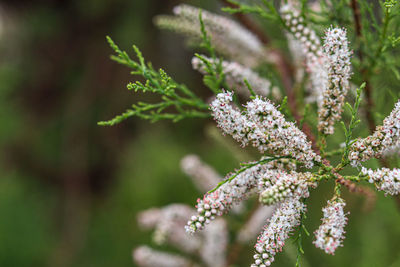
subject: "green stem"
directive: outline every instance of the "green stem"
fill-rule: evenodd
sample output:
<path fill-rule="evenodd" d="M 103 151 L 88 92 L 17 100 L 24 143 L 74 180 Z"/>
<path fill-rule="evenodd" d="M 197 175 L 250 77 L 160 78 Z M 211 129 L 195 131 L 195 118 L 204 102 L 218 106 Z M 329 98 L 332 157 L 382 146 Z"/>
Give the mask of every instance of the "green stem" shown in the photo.
<path fill-rule="evenodd" d="M 300 267 L 300 263 L 301 257 L 304 253 L 303 246 L 302 248 L 303 234 L 302 236 L 303 231 L 308 236 L 310 235 L 306 228 L 304 224 L 304 220 L 306 217 L 305 213 L 303 212 L 301 213 L 300 222 L 298 235 L 295 240 L 295 241 L 297 244 L 297 252 L 296 263 L 296 267 Z M 305 205 L 306 200 L 304 198 L 303 200 L 302 200 Z"/>
<path fill-rule="evenodd" d="M 266 158 L 262 160 L 256 162 L 250 163 L 242 164 L 242 168 L 241 168 L 235 172 L 235 174 L 228 178 L 218 183 L 216 187 L 211 190 L 206 193 L 209 194 L 215 191 L 224 184 L 230 182 L 234 179 L 240 174 L 249 169 L 257 165 L 262 165 L 271 161 L 284 158 L 288 158 L 291 159 L 291 157 L 289 156 L 278 156 L 280 157 L 276 157 Z"/>

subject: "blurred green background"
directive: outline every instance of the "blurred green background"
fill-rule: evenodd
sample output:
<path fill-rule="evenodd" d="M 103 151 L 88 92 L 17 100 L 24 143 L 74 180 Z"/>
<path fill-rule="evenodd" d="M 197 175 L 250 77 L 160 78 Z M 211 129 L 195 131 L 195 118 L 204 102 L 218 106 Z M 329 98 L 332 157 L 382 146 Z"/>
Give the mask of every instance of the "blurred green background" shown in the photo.
<path fill-rule="evenodd" d="M 124 110 L 131 104 L 147 96 L 133 94 L 125 89 L 126 83 L 134 80 L 127 69 L 110 60 L 109 56 L 112 52 L 104 38 L 109 34 L 122 49 L 129 50 L 132 44 L 136 44 L 155 67 L 162 67 L 179 82 L 184 82 L 205 98 L 209 95 L 201 84 L 201 76 L 191 70 L 190 61 L 193 51 L 185 49 L 182 37 L 157 30 L 152 23 L 153 15 L 171 13 L 172 7 L 182 1 L 162 0 L 50 0 L 28 1 L 2 0 L 0 6 L 0 142 L 1 149 L 0 204 L 0 266 L 134 266 L 131 256 L 132 249 L 139 244 L 151 243 L 151 233 L 139 231 L 135 218 L 137 212 L 146 208 L 178 202 L 193 205 L 199 194 L 179 168 L 179 160 L 188 153 L 196 153 L 222 173 L 232 170 L 238 163 L 232 153 L 205 131 L 212 122 L 203 120 L 186 121 L 175 124 L 168 122 L 151 123 L 134 118 L 112 128 L 96 126 L 97 121 L 108 119 Z M 335 257 L 324 254 L 312 245 L 312 237 L 306 237 L 304 243 L 305 257 L 310 266 L 400 266 L 400 210 L 392 199 L 379 194 L 378 202 L 372 211 L 365 211 L 363 197 L 345 194 L 350 212 L 347 238 Z M 331 196 L 331 184 L 323 184 L 320 191 L 314 193 L 308 202 L 310 214 L 305 222 L 311 232 L 318 227 L 322 207 Z M 294 266 L 292 251 L 285 251 L 277 260 L 275 266 Z M 219 7 L 215 1 L 188 1 L 188 3 L 213 10 Z M 248 266 L 252 252 L 252 244 L 248 245 L 238 266 Z M 235 225 L 235 218 L 229 218 L 230 225 Z"/>

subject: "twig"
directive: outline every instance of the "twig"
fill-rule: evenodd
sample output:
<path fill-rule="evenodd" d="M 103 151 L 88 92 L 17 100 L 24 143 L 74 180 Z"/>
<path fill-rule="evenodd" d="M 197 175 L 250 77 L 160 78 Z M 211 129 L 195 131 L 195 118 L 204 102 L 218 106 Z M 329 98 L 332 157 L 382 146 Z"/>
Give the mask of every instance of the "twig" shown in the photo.
<path fill-rule="evenodd" d="M 353 11 L 353 15 L 355 24 L 355 29 L 357 36 L 361 36 L 361 22 L 360 11 L 357 4 L 357 0 L 352 0 L 351 3 L 351 7 Z"/>
<path fill-rule="evenodd" d="M 336 178 L 335 181 L 335 194 L 340 197 L 340 186 L 342 185 L 346 187 L 349 191 L 349 192 L 364 196 L 366 198 L 364 203 L 364 207 L 365 211 L 371 211 L 375 205 L 376 201 L 376 193 L 370 188 L 366 186 L 361 186 L 354 183 L 351 181 L 357 181 L 357 182 L 361 181 L 359 176 L 349 177 L 351 176 L 346 176 L 346 178 L 345 178 L 336 171 L 336 169 L 332 169 L 331 175 Z"/>
<path fill-rule="evenodd" d="M 365 206 L 366 210 L 370 210 L 372 209 L 374 205 L 376 200 L 376 196 L 375 192 L 370 189 L 369 187 L 363 186 L 358 186 L 354 183 L 344 178 L 340 174 L 336 173 L 335 172 L 336 178 L 337 176 L 336 182 L 346 187 L 352 193 L 358 194 L 360 195 L 364 195 L 366 198 Z"/>

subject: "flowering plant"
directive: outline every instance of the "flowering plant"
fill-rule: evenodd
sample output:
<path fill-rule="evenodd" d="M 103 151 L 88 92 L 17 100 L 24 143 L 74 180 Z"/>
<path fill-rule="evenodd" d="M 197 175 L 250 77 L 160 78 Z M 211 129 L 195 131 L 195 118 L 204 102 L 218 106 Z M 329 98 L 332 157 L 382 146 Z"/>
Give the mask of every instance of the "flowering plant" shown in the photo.
<path fill-rule="evenodd" d="M 368 16 L 374 16 L 368 3 L 352 1 L 350 10 L 353 15 L 356 40 L 366 42 L 357 46 L 353 55 L 346 28 L 346 19 L 337 16 L 338 23 L 343 19 L 345 25 L 327 26 L 322 37 L 316 30 L 317 26 L 331 23 L 323 18 L 330 12 L 336 14 L 345 8 L 337 3 L 323 1 L 310 6 L 307 1 L 284 3 L 278 8 L 267 0 L 257 5 L 231 1 L 224 10 L 237 16 L 241 24 L 225 17 L 185 5 L 175 7 L 173 16 L 157 16 L 154 22 L 161 28 L 184 34 L 192 45 L 199 44 L 209 55 L 196 54 L 192 61 L 193 68 L 204 75 L 203 81 L 213 94 L 212 100 L 207 103 L 184 85 L 177 83 L 164 70 L 155 71 L 151 64 L 147 64 L 139 50 L 134 46 L 138 61 L 133 60 L 108 37 L 108 41 L 117 54 L 113 59 L 133 69 L 133 74 L 144 76 L 146 82 L 128 83 L 128 89 L 159 94 L 162 98 L 160 103 L 140 103 L 113 119 L 99 124 L 114 125 L 133 115 L 150 120 L 170 119 L 176 121 L 188 118 L 213 118 L 223 134 L 230 135 L 244 147 L 250 145 L 260 152 L 259 159 L 245 163 L 221 180 L 214 170 L 193 156 L 183 159 L 182 167 L 207 194 L 197 200 L 196 210 L 177 204 L 159 209 L 147 211 L 139 217 L 145 227 L 156 228 L 155 240 L 162 243 L 167 239 L 184 251 L 200 255 L 199 263 L 174 255 L 161 253 L 145 247 L 135 250 L 134 259 L 141 266 L 228 266 L 234 262 L 224 259 L 228 240 L 227 223 L 219 217 L 236 207 L 253 195 L 257 195 L 261 206 L 247 222 L 257 229 L 263 214 L 266 223 L 257 240 L 252 266 L 270 266 L 296 227 L 300 227 L 296 239 L 298 247 L 297 266 L 302 253 L 302 233 L 309 234 L 304 225 L 310 191 L 326 180 L 334 181 L 333 193 L 323 210 L 322 224 L 315 232 L 314 246 L 332 255 L 343 243 L 348 212 L 343 209 L 347 205 L 341 195 L 342 186 L 373 201 L 376 193 L 361 183 L 368 182 L 386 194 L 397 195 L 400 191 L 400 171 L 389 167 L 385 156 L 400 144 L 400 101 L 380 125 L 375 127 L 375 119 L 372 113 L 373 106 L 371 77 L 378 68 L 388 68 L 398 77 L 396 68 L 388 58 L 398 43 L 393 34 L 390 38 L 391 21 L 395 19 L 396 1 L 387 1 L 382 4 L 382 24 L 376 23 L 379 45 L 371 47 L 367 42 L 373 33 L 365 21 Z M 254 13 L 281 26 L 284 31 L 293 62 L 289 62 L 282 52 L 269 46 L 269 41 L 243 13 Z M 357 138 L 353 135 L 361 120 L 358 114 L 365 97 L 364 111 L 370 133 L 369 137 Z M 264 64 L 268 64 L 282 81 L 276 84 L 257 71 Z M 329 144 L 330 137 L 338 132 L 336 126 L 341 123 L 345 138 L 338 144 Z M 361 165 L 371 158 L 379 158 L 383 168 L 367 169 Z M 238 235 L 240 240 L 248 241 L 251 234 L 248 225 Z M 340 160 L 334 165 L 332 157 L 340 155 Z M 354 167 L 351 174 L 345 172 L 350 166 Z M 342 115 L 347 105 L 350 114 Z M 368 57 L 369 50 L 374 51 L 373 57 Z M 190 235 L 182 235 L 183 227 Z M 387 45 L 392 42 L 393 50 Z M 346 103 L 346 97 L 352 104 Z"/>

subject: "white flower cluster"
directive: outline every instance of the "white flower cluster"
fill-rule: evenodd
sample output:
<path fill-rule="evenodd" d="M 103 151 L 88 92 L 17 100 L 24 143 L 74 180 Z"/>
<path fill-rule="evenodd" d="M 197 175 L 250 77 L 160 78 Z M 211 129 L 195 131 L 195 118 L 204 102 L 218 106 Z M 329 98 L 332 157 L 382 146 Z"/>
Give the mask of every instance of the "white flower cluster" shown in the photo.
<path fill-rule="evenodd" d="M 185 233 L 184 226 L 187 220 L 193 212 L 188 206 L 181 204 L 173 204 L 159 209 L 152 209 L 141 212 L 138 217 L 140 225 L 148 229 L 155 228 L 155 240 L 161 230 L 164 235 L 164 241 L 174 246 L 183 252 L 198 256 L 210 267 L 222 267 L 226 266 L 226 252 L 228 241 L 228 231 L 226 223 L 223 219 L 218 219 L 211 225 L 200 235 L 194 236 L 190 236 Z M 140 247 L 134 251 L 134 259 L 139 266 L 174 266 L 172 263 L 180 264 L 180 262 L 189 264 L 189 260 L 183 257 L 168 253 L 164 253 L 147 248 Z M 153 259 L 152 257 L 159 257 L 159 259 Z M 161 260 L 167 260 L 164 262 Z"/>
<path fill-rule="evenodd" d="M 291 4 L 287 4 L 282 6 L 280 11 L 283 19 L 289 31 L 296 39 L 300 41 L 303 47 L 304 54 L 309 58 L 310 62 L 317 62 L 322 55 L 321 44 L 319 39 L 315 32 L 307 26 L 303 18 L 298 10 Z"/>
<path fill-rule="evenodd" d="M 291 231 L 300 224 L 301 214 L 306 211 L 306 206 L 297 198 L 290 198 L 282 202 L 281 202 L 260 236 L 255 246 L 256 252 L 254 256 L 255 263 L 250 266 L 254 267 L 258 266 L 261 267 L 270 266 L 274 259 L 275 253 L 282 251 L 286 239 L 288 238 Z"/>
<path fill-rule="evenodd" d="M 203 198 L 197 200 L 197 215 L 193 215 L 185 227 L 186 231 L 190 233 L 193 233 L 204 228 L 204 226 L 214 220 L 216 216 L 220 216 L 229 210 L 230 210 L 234 203 L 238 203 L 247 197 L 252 193 L 252 189 L 256 188 L 258 180 L 265 171 L 267 167 L 266 165 L 256 165 L 246 170 L 239 174 L 232 180 L 221 185 L 218 189 L 211 193 L 207 193 Z M 226 179 L 228 179 L 233 175 L 228 175 Z"/>
<path fill-rule="evenodd" d="M 260 202 L 266 205 L 269 205 L 280 202 L 288 198 L 309 198 L 309 192 L 308 188 L 311 186 L 314 187 L 313 183 L 309 182 L 312 176 L 312 173 L 300 173 L 294 172 L 288 173 L 284 171 L 278 170 L 267 170 L 264 176 L 263 182 L 264 181 L 263 185 L 265 189 L 260 195 Z"/>
<path fill-rule="evenodd" d="M 323 214 L 322 223 L 318 229 L 314 232 L 316 240 L 313 242 L 316 247 L 321 249 L 330 254 L 334 254 L 335 250 L 340 246 L 342 246 L 343 239 L 345 238 L 344 234 L 345 234 L 344 228 L 347 223 L 347 218 L 344 209 L 345 204 L 344 200 L 340 198 L 336 198 L 327 202 L 327 206 L 323 208 Z"/>
<path fill-rule="evenodd" d="M 216 170 L 209 165 L 205 163 L 196 155 L 186 155 L 181 161 L 181 168 L 186 175 L 189 176 L 199 191 L 203 193 L 208 191 L 215 187 L 216 184 L 223 180 L 223 177 L 218 174 Z M 244 208 L 243 203 L 238 204 L 231 208 L 233 213 L 238 214 L 242 212 Z M 288 162 L 283 163 L 283 160 L 287 159 L 281 159 L 282 163 L 274 163 L 279 160 L 277 160 L 268 163 L 268 166 L 273 166 L 270 164 L 275 164 L 278 169 L 278 166 L 288 166 Z"/>
<path fill-rule="evenodd" d="M 171 204 L 161 208 L 153 208 L 140 212 L 137 217 L 140 226 L 145 229 L 154 229 L 154 241 L 158 244 L 167 243 L 175 247 L 185 254 L 188 254 L 200 258 L 204 266 L 215 267 L 226 267 L 226 254 L 228 246 L 228 228 L 225 220 L 221 218 L 217 219 L 203 231 L 199 235 L 193 236 L 187 234 L 184 227 L 187 221 L 195 211 L 186 205 L 182 204 Z M 148 267 L 159 266 L 181 266 L 178 264 L 189 264 L 184 266 L 196 266 L 188 258 L 169 253 L 164 253 L 145 247 L 140 247 L 134 251 L 134 259 L 138 266 Z M 208 165 L 204 163 L 195 155 L 187 155 L 182 159 L 181 164 L 182 169 L 194 180 L 199 180 L 203 181 L 208 179 L 203 175 L 211 175 L 217 182 L 221 179 L 216 172 Z M 204 183 L 195 183 L 201 191 L 206 191 Z M 270 215 L 264 214 L 264 220 Z M 272 162 L 265 165 L 272 166 Z"/>
<path fill-rule="evenodd" d="M 223 16 L 222 16 L 202 10 L 202 18 L 207 32 L 211 37 L 211 41 L 217 51 L 222 54 L 237 61 L 246 66 L 255 66 L 264 61 L 268 57 L 262 44 L 256 36 L 236 22 Z M 198 44 L 201 39 L 201 34 L 199 18 L 200 9 L 186 4 L 182 4 L 175 7 L 173 11 L 176 16 L 159 16 L 155 17 L 155 23 L 161 28 L 188 35 L 193 44 Z"/>
<path fill-rule="evenodd" d="M 290 159 L 279 159 L 268 162 L 265 164 L 259 164 L 248 169 L 240 173 L 231 181 L 225 183 L 212 193 L 208 193 L 204 195 L 203 199 L 197 199 L 197 215 L 193 215 L 185 227 L 186 231 L 190 233 L 193 233 L 204 228 L 204 226 L 216 218 L 216 216 L 220 216 L 235 206 L 232 205 L 239 203 L 253 193 L 266 189 L 259 186 L 261 182 L 265 185 L 266 173 L 270 170 L 293 170 L 297 167 Z M 225 179 L 229 179 L 233 174 L 228 174 Z M 271 179 L 276 179 L 275 177 L 271 177 Z M 264 156 L 261 160 L 265 160 Z"/>
<path fill-rule="evenodd" d="M 158 208 L 152 208 L 141 212 L 137 215 L 137 219 L 140 226 L 145 229 L 150 229 L 155 227 L 162 216 L 162 213 L 160 209 Z"/>
<path fill-rule="evenodd" d="M 138 214 L 138 222 L 141 227 L 147 229 L 155 229 L 153 237 L 156 244 L 168 243 L 173 245 L 188 253 L 192 253 L 200 249 L 202 241 L 198 236 L 191 238 L 183 231 L 183 227 L 188 219 L 194 211 L 186 205 L 180 204 L 172 204 L 159 209 L 154 208 L 142 212 Z"/>
<path fill-rule="evenodd" d="M 200 258 L 205 266 L 214 267 L 226 267 L 226 254 L 228 246 L 228 231 L 226 222 L 223 218 L 218 218 L 198 235 L 186 235 L 184 227 L 187 220 L 194 211 L 194 210 L 185 205 L 179 204 L 172 204 L 161 208 L 153 208 L 142 212 L 138 214 L 139 225 L 147 229 L 155 229 L 154 236 L 155 241 L 160 244 L 165 242 L 172 245 L 186 254 L 194 255 Z M 134 259 L 137 264 L 142 267 L 159 266 L 196 266 L 188 258 L 169 253 L 165 253 L 146 247 L 140 247 L 134 250 Z M 275 206 L 261 206 L 253 213 L 245 225 L 239 230 L 238 239 L 241 243 L 246 243 L 255 238 L 262 228 L 268 218 L 274 213 Z M 257 180 L 261 180 L 261 175 L 270 169 L 275 168 L 281 170 L 293 170 L 297 167 L 291 160 L 285 159 L 277 159 L 261 165 L 253 166 L 246 174 L 249 178 L 254 177 L 253 185 L 248 194 L 257 190 Z M 203 175 L 208 173 L 207 169 L 213 169 L 204 163 L 196 155 L 188 155 L 181 162 L 182 169 L 188 170 L 189 177 L 198 169 Z M 235 188 L 230 192 L 237 193 L 243 193 L 242 189 Z"/>
<path fill-rule="evenodd" d="M 289 160 L 285 159 L 270 161 L 267 164 L 254 166 L 240 173 L 232 180 L 222 185 L 215 191 L 211 193 L 207 193 L 202 200 L 198 200 L 197 211 L 197 215 L 193 215 L 185 227 L 187 232 L 193 233 L 204 228 L 209 222 L 230 209 L 234 203 L 236 203 L 247 197 L 253 192 L 258 192 L 265 189 L 267 179 L 269 186 L 284 182 L 291 183 L 289 189 L 286 184 L 282 184 L 285 188 L 290 190 L 285 194 L 287 198 L 281 198 L 277 208 L 269 224 L 259 238 L 256 246 L 257 252 L 255 256 L 255 264 L 251 266 L 268 266 L 273 262 L 275 253 L 281 250 L 284 244 L 284 240 L 288 238 L 290 232 L 299 222 L 301 212 L 305 212 L 305 206 L 299 199 L 303 197 L 309 197 L 308 186 L 314 186 L 308 180 L 311 178 L 309 173 L 297 173 L 293 172 L 290 176 L 281 169 L 285 168 L 291 170 L 295 169 L 296 165 Z M 260 207 L 247 223 L 242 229 L 238 237 L 241 242 L 247 242 L 253 237 L 261 226 L 262 222 L 272 213 L 273 207 Z M 215 244 L 207 246 L 208 255 L 214 260 L 210 260 L 211 266 L 220 266 L 213 255 L 221 253 L 223 245 L 217 242 L 219 239 L 223 244 L 227 238 L 218 237 L 218 233 L 203 233 Z M 205 230 L 214 232 L 214 222 Z M 215 245 L 220 244 L 219 250 Z M 278 168 L 274 171 L 270 168 Z M 279 191 L 276 197 L 279 198 Z M 232 175 L 227 175 L 228 179 Z"/>
<path fill-rule="evenodd" d="M 324 45 L 325 65 L 328 75 L 328 80 L 327 85 L 323 93 L 323 99 L 319 103 L 319 120 L 318 127 L 319 131 L 325 134 L 334 134 L 334 124 L 341 118 L 341 114 L 343 110 L 344 103 L 349 87 L 349 81 L 351 74 L 351 65 L 350 61 L 351 51 L 349 51 L 347 38 L 345 29 L 335 28 L 330 28 L 326 31 Z"/>
<path fill-rule="evenodd" d="M 207 266 L 214 267 L 226 267 L 226 253 L 228 245 L 228 234 L 226 221 L 221 218 L 216 220 L 208 226 L 207 230 L 203 232 L 203 245 L 200 254 L 201 257 Z"/>
<path fill-rule="evenodd" d="M 270 169 L 279 170 L 292 171 L 296 170 L 297 166 L 293 159 L 282 158 L 281 159 L 277 159 L 269 162 L 266 164 L 267 168 L 267 169 L 272 170 Z M 266 158 L 266 157 L 262 157 L 261 160 L 267 159 Z"/>
<path fill-rule="evenodd" d="M 133 258 L 136 263 L 141 267 L 152 267 L 156 266 L 163 267 L 198 267 L 198 265 L 185 258 L 181 256 L 168 253 L 160 252 L 152 249 L 146 246 L 140 246 L 133 251 Z"/>
<path fill-rule="evenodd" d="M 210 106 L 212 114 L 218 125 L 222 129 L 224 133 L 231 135 L 235 140 L 239 142 L 244 146 L 249 142 L 247 135 L 250 130 L 248 124 L 246 116 L 242 115 L 240 111 L 236 108 L 234 108 L 231 104 L 233 93 L 231 92 L 225 92 L 217 95 L 215 99 Z"/>
<path fill-rule="evenodd" d="M 388 149 L 399 144 L 400 140 L 400 101 L 396 103 L 396 104 L 389 116 L 385 118 L 382 125 L 377 127 L 373 134 L 363 139 L 359 139 L 351 146 L 349 155 L 349 159 L 354 167 L 361 163 L 374 157 L 378 158 Z"/>
<path fill-rule="evenodd" d="M 290 34 L 292 34 L 295 39 L 289 39 L 290 47 L 295 50 L 293 54 L 299 59 L 302 53 L 306 61 L 306 66 L 309 73 L 311 82 L 310 95 L 308 99 L 310 101 L 315 101 L 320 100 L 327 81 L 327 73 L 324 66 L 325 58 L 324 58 L 320 40 L 315 31 L 308 27 L 304 19 L 300 14 L 300 11 L 291 4 L 282 5 L 280 12 Z M 299 49 L 302 51 L 295 51 Z"/>
<path fill-rule="evenodd" d="M 236 92 L 247 97 L 250 96 L 250 92 L 247 86 L 244 82 L 244 80 L 247 80 L 251 86 L 255 94 L 263 96 L 268 96 L 271 92 L 271 85 L 270 81 L 261 77 L 256 73 L 249 68 L 242 65 L 236 62 L 222 61 L 221 63 L 226 82 L 231 89 L 235 89 Z M 203 74 L 207 74 L 206 66 L 203 61 L 196 57 L 193 57 L 192 62 L 193 68 Z M 212 63 L 215 63 L 213 59 L 202 56 L 206 59 Z"/>
<path fill-rule="evenodd" d="M 245 145 L 251 142 L 261 153 L 271 152 L 281 156 L 291 156 L 297 160 L 305 164 L 306 168 L 310 168 L 314 165 L 314 161 L 320 161 L 320 157 L 311 149 L 311 143 L 307 140 L 306 135 L 291 122 L 287 122 L 284 117 L 270 101 L 257 97 L 246 104 L 246 111 L 242 113 L 230 105 L 233 93 L 231 92 L 224 92 L 217 95 L 216 99 L 211 104 L 212 114 L 218 125 L 224 132 L 233 136 L 233 138 Z"/>
<path fill-rule="evenodd" d="M 394 168 L 396 169 L 391 170 L 387 168 L 382 168 L 377 170 L 367 169 L 363 167 L 361 172 L 363 175 L 367 175 L 369 177 L 369 181 L 370 183 L 374 183 L 377 189 L 383 191 L 387 194 L 394 195 L 396 195 L 400 193 L 400 169 Z"/>
<path fill-rule="evenodd" d="M 246 108 L 247 113 L 246 114 L 252 130 L 249 134 L 249 139 L 252 140 L 254 146 L 256 147 L 263 153 L 270 151 L 283 156 L 292 156 L 297 160 L 304 163 L 307 168 L 310 168 L 314 165 L 313 160 L 319 161 L 319 155 L 318 157 L 311 147 L 311 142 L 307 141 L 306 135 L 291 122 L 287 122 L 282 114 L 276 108 L 272 103 L 259 97 L 247 103 Z"/>
<path fill-rule="evenodd" d="M 162 213 L 161 220 L 159 220 L 156 226 L 156 230 L 154 233 L 154 240 L 157 244 L 161 244 L 165 243 L 165 242 L 168 237 L 171 238 L 173 243 L 175 243 L 173 238 L 177 238 L 180 234 L 176 226 L 187 220 L 193 212 L 191 208 L 185 205 L 179 204 L 172 204 L 162 209 Z M 181 241 L 180 244 L 186 249 L 193 246 L 187 246 L 192 243 L 185 239 L 185 245 Z M 181 238 L 178 238 L 178 243 Z"/>
<path fill-rule="evenodd" d="M 189 176 L 200 191 L 205 192 L 213 188 L 222 178 L 213 168 L 208 165 L 203 163 L 197 155 L 186 155 L 181 161 L 181 169 Z"/>
<path fill-rule="evenodd" d="M 287 172 L 291 172 L 295 171 L 297 167 L 295 162 L 294 161 L 290 159 L 283 158 L 281 159 L 277 159 L 269 162 L 265 165 L 267 166 L 265 172 L 261 176 L 258 181 L 258 192 L 262 192 L 277 182 L 280 178 L 281 174 L 286 174 Z M 265 159 L 267 157 L 262 157 L 261 160 Z"/>
<path fill-rule="evenodd" d="M 267 189 L 271 187 L 272 185 L 276 184 L 279 179 L 281 179 L 282 175 L 282 174 L 287 175 L 287 172 L 291 172 L 295 173 L 294 170 L 296 170 L 296 165 L 292 160 L 282 158 L 284 159 L 279 159 L 271 161 L 266 164 L 267 167 L 265 171 L 260 177 L 258 180 L 258 190 L 259 192 L 263 192 Z M 265 157 L 261 158 L 265 160 Z"/>

